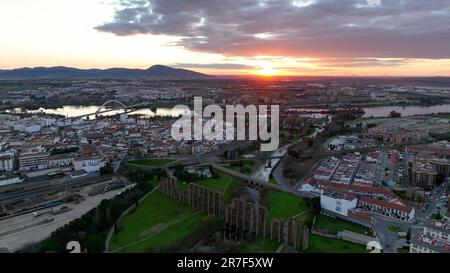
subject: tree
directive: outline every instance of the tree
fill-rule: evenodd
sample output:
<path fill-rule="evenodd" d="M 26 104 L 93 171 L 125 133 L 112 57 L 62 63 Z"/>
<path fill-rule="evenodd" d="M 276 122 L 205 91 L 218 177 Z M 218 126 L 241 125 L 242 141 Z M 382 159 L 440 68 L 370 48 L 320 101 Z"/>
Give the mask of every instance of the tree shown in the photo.
<path fill-rule="evenodd" d="M 389 115 L 389 117 L 394 118 L 398 118 L 402 116 L 402 114 L 395 111 L 391 111 Z"/>
<path fill-rule="evenodd" d="M 409 227 L 406 235 L 406 239 L 408 244 L 410 243 L 411 237 L 411 228 Z"/>
<path fill-rule="evenodd" d="M 110 162 L 109 161 L 106 165 L 100 168 L 100 173 L 101 175 L 105 175 L 113 173 L 113 168 Z"/>

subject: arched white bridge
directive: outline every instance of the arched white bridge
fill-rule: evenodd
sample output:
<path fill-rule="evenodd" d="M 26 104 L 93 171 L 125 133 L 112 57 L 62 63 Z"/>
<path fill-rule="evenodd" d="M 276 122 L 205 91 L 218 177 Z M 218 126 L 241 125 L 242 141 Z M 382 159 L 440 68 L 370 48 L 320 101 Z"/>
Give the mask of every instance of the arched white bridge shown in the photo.
<path fill-rule="evenodd" d="M 128 108 L 125 104 L 118 100 L 108 100 L 99 107 L 94 114 L 94 115 L 98 116 L 97 115 L 102 112 L 102 109 L 108 110 L 106 107 L 107 105 L 112 104 L 118 104 L 120 107 L 116 109 L 109 109 L 110 110 L 115 110 L 122 109 L 126 110 Z"/>
<path fill-rule="evenodd" d="M 127 106 L 122 102 L 118 100 L 108 100 L 99 107 L 95 112 L 78 116 L 67 118 L 70 119 L 75 119 L 87 117 L 94 115 L 95 115 L 97 118 L 99 114 L 115 111 L 122 109 L 126 112 L 131 112 L 138 109 L 144 107 L 146 107 L 151 103 L 147 102 L 143 102 L 136 104 Z M 118 106 L 110 109 L 106 108 L 106 106 L 111 104 L 114 104 Z"/>

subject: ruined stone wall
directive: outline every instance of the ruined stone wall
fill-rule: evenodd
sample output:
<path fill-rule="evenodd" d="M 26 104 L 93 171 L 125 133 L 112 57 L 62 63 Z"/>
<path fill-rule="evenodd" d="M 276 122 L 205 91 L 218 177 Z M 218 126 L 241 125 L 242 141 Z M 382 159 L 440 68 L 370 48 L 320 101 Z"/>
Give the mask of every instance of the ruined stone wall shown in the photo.
<path fill-rule="evenodd" d="M 224 234 L 228 239 L 239 240 L 245 240 L 252 236 L 256 236 L 269 237 L 273 240 L 298 249 L 307 250 L 309 243 L 309 229 L 300 222 L 292 218 L 286 220 L 274 219 L 269 223 L 269 212 L 267 208 L 253 203 L 243 199 L 233 199 L 229 204 L 225 204 L 224 194 L 193 183 L 189 184 L 187 189 L 181 189 L 178 180 L 174 177 L 170 177 L 165 181 L 160 182 L 159 191 L 195 209 L 215 216 L 224 221 Z"/>
<path fill-rule="evenodd" d="M 178 201 L 182 203 L 190 206 L 197 210 L 204 212 L 210 215 L 214 215 L 220 219 L 223 219 L 224 215 L 223 211 L 224 205 L 224 198 L 223 193 L 218 192 L 196 184 L 190 183 L 187 189 L 181 189 L 180 184 L 176 178 L 169 176 L 167 180 L 160 182 L 159 189 L 161 193 L 165 194 Z"/>
<path fill-rule="evenodd" d="M 239 240 L 245 238 L 249 236 L 256 235 L 267 236 L 268 232 L 268 209 L 264 207 L 255 204 L 246 200 L 240 199 L 234 199 L 225 207 L 225 221 L 226 229 L 231 235 L 231 239 L 235 239 Z"/>
<path fill-rule="evenodd" d="M 283 243 L 287 246 L 293 247 L 297 249 L 301 249 L 306 250 L 309 245 L 309 234 L 310 236 L 309 228 L 300 222 L 293 218 L 290 218 L 286 220 L 272 219 L 271 223 L 270 234 L 270 238 L 280 243 Z"/>

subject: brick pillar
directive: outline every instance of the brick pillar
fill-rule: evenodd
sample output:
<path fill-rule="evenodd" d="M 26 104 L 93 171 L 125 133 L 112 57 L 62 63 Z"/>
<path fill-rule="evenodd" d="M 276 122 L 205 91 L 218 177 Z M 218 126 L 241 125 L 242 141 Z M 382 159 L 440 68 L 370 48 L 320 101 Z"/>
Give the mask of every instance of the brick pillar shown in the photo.
<path fill-rule="evenodd" d="M 300 246 L 301 244 L 301 238 L 302 238 L 301 234 L 302 230 L 302 224 L 296 221 L 295 224 L 295 237 L 294 246 L 297 250 Z"/>
<path fill-rule="evenodd" d="M 292 246 L 294 245 L 293 240 L 292 228 L 293 224 L 293 219 L 291 218 L 290 217 L 286 223 L 287 227 L 286 241 L 285 241 L 287 245 Z"/>
<path fill-rule="evenodd" d="M 309 238 L 310 234 L 309 229 L 306 225 L 304 228 L 303 237 L 303 251 L 307 250 L 309 247 Z"/>

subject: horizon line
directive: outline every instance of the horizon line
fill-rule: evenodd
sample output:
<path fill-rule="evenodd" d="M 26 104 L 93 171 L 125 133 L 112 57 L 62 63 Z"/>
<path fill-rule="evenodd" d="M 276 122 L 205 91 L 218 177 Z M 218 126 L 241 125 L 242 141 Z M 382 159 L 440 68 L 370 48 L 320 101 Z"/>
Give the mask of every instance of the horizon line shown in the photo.
<path fill-rule="evenodd" d="M 180 66 L 176 66 L 159 64 L 149 65 L 147 68 L 114 67 L 104 68 L 93 67 L 87 68 L 83 68 L 72 66 L 59 65 L 49 66 L 26 66 L 11 68 L 0 68 L 0 70 L 7 71 L 22 69 L 52 68 L 69 68 L 83 70 L 100 70 L 119 69 L 142 70 L 146 70 L 154 66 L 162 66 L 169 67 L 175 69 L 182 69 L 191 71 L 211 76 L 224 77 L 243 77 L 248 78 L 250 77 L 267 79 L 276 78 L 303 77 L 320 77 L 324 78 L 328 77 L 343 78 L 450 78 L 450 74 L 448 75 L 338 75 L 333 74 L 327 75 L 318 75 L 310 74 L 304 75 L 300 74 L 282 75 L 272 75 L 268 76 L 255 74 L 218 74 L 206 73 Z"/>

